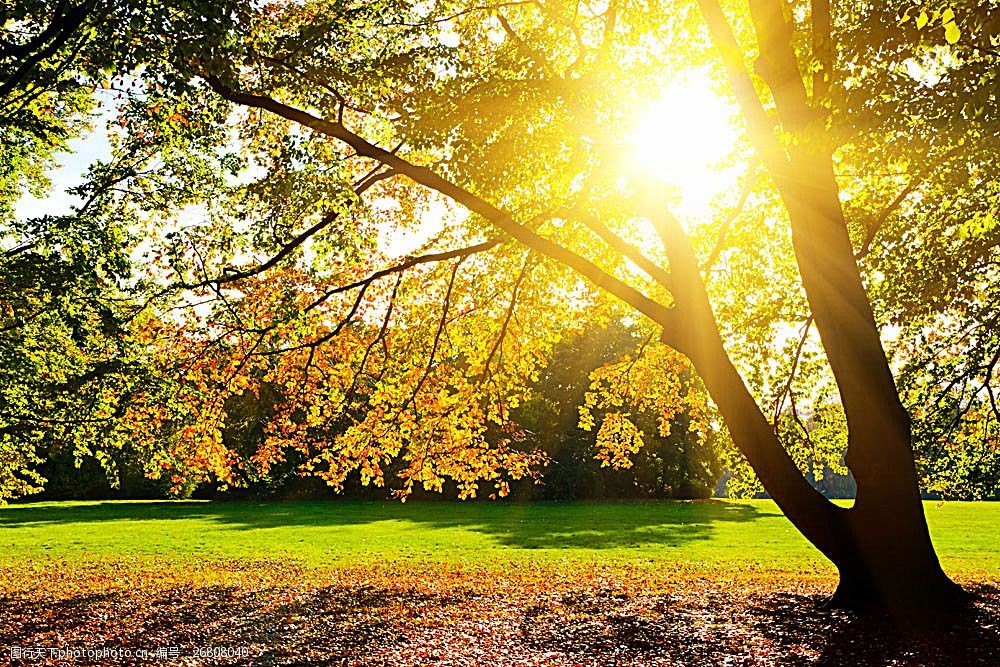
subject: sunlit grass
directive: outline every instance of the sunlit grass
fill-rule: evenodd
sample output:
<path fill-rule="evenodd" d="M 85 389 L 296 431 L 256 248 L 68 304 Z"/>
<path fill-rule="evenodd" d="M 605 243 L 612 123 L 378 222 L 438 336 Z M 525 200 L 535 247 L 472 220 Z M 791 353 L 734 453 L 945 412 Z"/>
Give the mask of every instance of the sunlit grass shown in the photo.
<path fill-rule="evenodd" d="M 306 568 L 335 568 L 380 565 L 494 568 L 604 565 L 719 573 L 755 572 L 764 574 L 831 577 L 835 571 L 780 513 L 771 501 L 740 501 L 505 504 L 436 502 L 399 504 L 350 501 L 251 504 L 253 503 L 166 502 L 69 502 L 14 505 L 0 510 L 0 564 L 8 566 L 120 561 L 178 568 L 224 562 L 276 561 Z M 945 569 L 961 579 L 998 579 L 1000 568 L 1000 503 L 928 503 L 925 510 Z"/>

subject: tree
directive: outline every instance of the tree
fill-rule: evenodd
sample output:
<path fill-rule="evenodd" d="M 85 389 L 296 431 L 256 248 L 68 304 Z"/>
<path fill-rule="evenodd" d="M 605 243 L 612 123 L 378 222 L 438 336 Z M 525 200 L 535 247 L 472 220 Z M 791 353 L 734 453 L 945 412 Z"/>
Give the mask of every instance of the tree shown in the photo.
<path fill-rule="evenodd" d="M 167 24 L 178 10 L 156 2 L 42 0 L 4 3 L 0 28 L 0 361 L 0 502 L 40 490 L 44 480 L 36 468 L 42 459 L 95 457 L 114 482 L 118 472 L 115 451 L 130 440 L 116 427 L 132 397 L 148 379 L 141 350 L 133 346 L 131 321 L 142 309 L 143 284 L 134 273 L 130 256 L 137 219 L 116 206 L 119 185 L 145 166 L 150 156 L 167 157 L 163 146 L 184 147 L 191 172 L 196 170 L 190 132 L 161 132 L 150 138 L 129 137 L 116 145 L 111 161 L 90 171 L 84 184 L 73 190 L 78 200 L 70 214 L 19 217 L 14 207 L 25 190 L 39 197 L 50 186 L 46 173 L 70 147 L 70 141 L 89 130 L 99 113 L 128 115 L 117 103 L 138 83 L 132 76 L 141 63 L 163 62 L 173 49 L 144 38 L 149 24 Z M 162 200 L 183 201 L 183 188 L 175 188 L 180 193 Z M 202 128 L 202 139 L 213 142 L 216 135 Z"/>
<path fill-rule="evenodd" d="M 39 195 L 46 185 L 45 171 L 71 138 L 84 129 L 97 101 L 92 96 L 96 79 L 102 75 L 116 49 L 114 35 L 106 35 L 96 47 L 88 33 L 108 15 L 93 2 L 28 2 L 5 5 L 0 33 L 0 358 L 4 367 L 0 374 L 0 502 L 38 489 L 42 480 L 32 466 L 40 461 L 36 447 L 54 448 L 75 442 L 93 446 L 99 418 L 80 414 L 85 406 L 98 413 L 108 410 L 107 383 L 118 384 L 124 365 L 116 336 L 118 326 L 113 287 L 128 274 L 128 262 L 123 252 L 125 234 L 121 228 L 96 219 L 85 204 L 76 215 L 45 216 L 27 220 L 17 219 L 12 208 L 25 189 Z"/>
<path fill-rule="evenodd" d="M 267 94 L 267 81 L 244 82 L 235 69 L 230 54 L 211 54 L 192 63 L 217 94 L 235 103 L 267 111 L 344 143 L 357 153 L 459 203 L 532 250 L 568 266 L 662 326 L 662 341 L 690 358 L 720 410 L 733 439 L 755 469 L 765 488 L 804 535 L 836 564 L 842 575 L 835 602 L 854 605 L 878 601 L 896 604 L 938 604 L 958 596 L 958 590 L 942 572 L 929 539 L 918 490 L 910 438 L 910 420 L 900 402 L 858 266 L 841 203 L 833 156 L 836 144 L 825 129 L 828 115 L 823 93 L 833 69 L 829 12 L 823 2 L 812 6 L 812 55 L 820 70 L 810 81 L 804 81 L 796 48 L 796 27 L 786 16 L 783 3 L 759 0 L 750 3 L 750 16 L 759 53 L 757 70 L 772 98 L 782 137 L 774 133 L 775 116 L 769 114 L 745 65 L 742 50 L 720 6 L 710 1 L 698 3 L 745 119 L 756 152 L 774 182 L 791 222 L 795 255 L 805 293 L 840 392 L 849 428 L 847 462 L 858 482 L 858 496 L 852 509 L 841 509 L 826 501 L 802 476 L 778 440 L 727 354 L 690 240 L 658 191 L 637 192 L 635 210 L 654 224 L 669 260 L 670 280 L 656 272 L 673 298 L 671 303 L 649 297 L 561 243 L 543 236 L 491 202 L 489 187 L 475 193 L 436 172 L 366 140 L 347 126 L 342 117 L 324 118 Z M 288 51 L 251 59 L 258 63 L 273 61 L 295 73 L 301 71 Z M 604 24 L 613 33 L 612 18 Z"/>
<path fill-rule="evenodd" d="M 950 497 L 988 497 L 996 491 L 995 459 L 996 387 L 995 341 L 991 328 L 996 316 L 996 263 L 997 231 L 993 221 L 997 198 L 989 166 L 996 148 L 996 105 L 989 102 L 989 82 L 994 80 L 996 51 L 986 44 L 996 32 L 996 6 L 991 3 L 915 8 L 899 3 L 847 16 L 851 29 L 840 32 L 848 53 L 877 53 L 894 67 L 868 68 L 843 96 L 840 133 L 858 159 L 859 174 L 896 174 L 882 180 L 841 176 L 847 218 L 860 221 L 854 233 L 866 285 L 879 321 L 899 330 L 889 350 L 906 407 L 914 418 L 913 439 L 923 488 Z M 875 214 L 867 213 L 875 197 L 888 204 Z"/>
<path fill-rule="evenodd" d="M 944 157 L 982 137 L 982 124 L 928 95 L 914 94 L 894 116 L 873 92 L 904 85 L 898 78 L 862 86 L 900 63 L 865 51 L 866 41 L 893 34 L 896 44 L 924 45 L 935 37 L 896 26 L 904 11 L 757 0 L 726 13 L 715 0 L 655 12 L 630 2 L 467 6 L 460 2 L 283 3 L 227 10 L 209 2 L 187 5 L 154 35 L 170 49 L 169 66 L 148 73 L 149 94 L 136 102 L 130 137 L 190 122 L 186 114 L 220 98 L 245 111 L 240 126 L 247 153 L 268 173 L 257 180 L 213 189 L 219 196 L 205 226 L 174 233 L 169 259 L 177 288 L 216 297 L 215 321 L 184 340 L 237 352 L 210 378 L 229 391 L 245 391 L 253 358 L 287 352 L 278 381 L 287 385 L 295 376 L 342 405 L 365 393 L 366 417 L 336 441 L 314 440 L 309 451 L 335 485 L 352 466 L 378 481 L 384 459 L 406 457 L 406 483 L 436 487 L 447 474 L 473 493 L 480 478 L 504 484 L 496 470 L 524 472 L 529 465 L 503 441 L 489 441 L 485 422 L 513 434 L 508 415 L 550 342 L 552 312 L 564 317 L 572 300 L 621 316 L 593 292 L 580 292 L 579 277 L 626 305 L 696 369 L 740 450 L 789 519 L 841 571 L 835 604 L 931 607 L 960 601 L 962 592 L 943 574 L 929 538 L 920 500 L 909 416 L 900 401 L 858 260 L 891 255 L 897 247 L 883 229 L 913 221 L 906 199 L 922 181 L 920 169 L 907 164 L 909 182 L 880 210 L 877 203 L 894 178 L 856 179 L 847 190 L 843 165 L 863 165 L 898 136 L 889 120 L 910 113 L 919 128 L 952 116 L 966 120 L 958 134 L 941 136 Z M 719 284 L 709 270 L 727 248 L 727 224 L 717 225 L 718 244 L 688 232 L 671 208 L 672 192 L 623 174 L 616 133 L 629 105 L 650 98 L 657 68 L 715 64 L 741 110 L 749 146 L 769 178 L 758 189 L 789 223 L 795 263 L 780 278 L 802 280 L 786 301 L 807 304 L 839 392 L 848 430 L 847 464 L 858 481 L 857 501 L 849 510 L 832 505 L 805 480 L 740 374 L 731 323 L 715 313 Z M 376 232 L 377 198 L 396 198 L 393 223 L 412 226 L 430 191 L 467 209 L 471 219 L 430 239 L 425 250 L 387 268 L 365 250 Z M 939 12 L 940 47 L 963 52 L 961 91 L 981 96 L 994 23 Z M 233 263 L 233 212 L 251 227 L 252 248 L 271 251 L 264 261 Z M 321 424 L 323 409 L 290 403 L 286 436 Z M 311 271 L 277 274 L 280 288 L 260 284 L 273 268 L 301 256 L 308 240 L 315 255 Z M 389 318 L 401 317 L 403 360 L 387 338 Z M 180 164 L 172 164 L 158 183 L 189 183 Z M 752 74 L 739 41 L 751 40 L 758 55 Z M 129 186 L 149 193 L 153 177 L 139 173 Z M 503 276 L 503 289 L 482 294 L 489 276 Z M 222 171 L 206 146 L 200 153 L 208 171 Z M 226 460 L 209 431 L 205 452 Z M 683 43 L 685 54 L 667 49 L 665 35 Z M 281 434 L 273 434 L 270 456 L 279 456 Z M 860 138 L 875 135 L 871 152 Z"/>
<path fill-rule="evenodd" d="M 710 412 L 703 389 L 692 376 L 668 367 L 662 354 L 646 354 L 653 337 L 640 338 L 616 321 L 604 327 L 591 325 L 580 332 L 565 336 L 557 343 L 533 387 L 531 397 L 515 413 L 513 419 L 527 431 L 524 443 L 541 448 L 550 460 L 543 473 L 534 497 L 553 499 L 625 497 L 656 498 L 710 498 L 720 475 L 717 437 L 706 418 Z M 661 391 L 635 391 L 650 384 L 645 376 L 653 376 Z"/>

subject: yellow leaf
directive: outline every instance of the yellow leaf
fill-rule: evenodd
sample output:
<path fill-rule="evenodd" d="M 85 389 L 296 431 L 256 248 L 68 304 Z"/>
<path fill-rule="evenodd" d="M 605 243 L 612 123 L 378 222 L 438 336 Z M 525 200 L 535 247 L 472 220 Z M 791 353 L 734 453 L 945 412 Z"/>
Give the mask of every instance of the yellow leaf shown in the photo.
<path fill-rule="evenodd" d="M 961 35 L 960 31 L 955 22 L 952 22 L 945 25 L 945 38 L 949 44 L 953 44 L 957 43 Z"/>
<path fill-rule="evenodd" d="M 916 25 L 918 29 L 921 29 L 928 24 L 929 18 L 925 10 L 921 10 L 921 12 L 917 19 Z"/>

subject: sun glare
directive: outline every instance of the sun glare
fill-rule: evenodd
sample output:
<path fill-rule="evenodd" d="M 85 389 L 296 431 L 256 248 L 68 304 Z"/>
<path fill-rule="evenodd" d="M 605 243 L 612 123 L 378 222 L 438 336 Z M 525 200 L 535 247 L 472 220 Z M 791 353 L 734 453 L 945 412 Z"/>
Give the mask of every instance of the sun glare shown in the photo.
<path fill-rule="evenodd" d="M 666 85 L 659 98 L 638 116 L 630 136 L 632 166 L 644 175 L 679 189 L 681 198 L 679 206 L 685 215 L 697 217 L 705 214 L 712 199 L 732 185 L 732 177 L 720 163 L 734 150 L 738 134 L 733 121 L 734 109 L 713 91 L 708 81 L 702 78 L 692 77 Z"/>

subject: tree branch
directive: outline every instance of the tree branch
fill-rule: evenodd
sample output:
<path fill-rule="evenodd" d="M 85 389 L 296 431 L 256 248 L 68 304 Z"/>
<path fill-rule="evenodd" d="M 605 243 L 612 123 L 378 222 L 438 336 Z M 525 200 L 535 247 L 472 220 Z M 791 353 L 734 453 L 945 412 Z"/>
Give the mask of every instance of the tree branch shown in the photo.
<path fill-rule="evenodd" d="M 812 77 L 812 92 L 811 99 L 814 106 L 818 106 L 828 95 L 830 84 L 833 74 L 833 53 L 830 0 L 812 0 L 811 6 L 812 34 L 812 55 L 819 65 Z"/>
<path fill-rule="evenodd" d="M 264 262 L 246 270 L 227 270 L 220 276 L 204 279 L 195 283 L 188 283 L 180 281 L 161 290 L 159 296 L 177 289 L 195 289 L 208 286 L 215 288 L 260 274 L 274 267 L 309 239 L 333 223 L 341 213 L 331 210 L 316 223 L 296 236 L 288 242 L 282 245 L 277 253 Z M 354 190 L 355 194 L 359 196 L 379 182 L 398 175 L 390 170 L 372 174 L 361 182 Z"/>
<path fill-rule="evenodd" d="M 749 165 L 746 179 L 736 204 L 721 225 L 715 245 L 707 258 L 700 267 L 703 273 L 711 270 L 725 246 L 730 228 L 742 212 L 757 181 L 756 172 L 760 163 L 758 159 L 754 158 Z"/>
<path fill-rule="evenodd" d="M 406 410 L 409 405 L 413 403 L 430 374 L 433 368 L 433 364 L 442 334 L 445 328 L 453 290 L 458 270 L 466 257 L 462 256 L 456 261 L 450 276 L 442 308 L 442 314 L 433 341 L 426 366 L 412 393 L 399 409 L 393 421 Z"/>
<path fill-rule="evenodd" d="M 776 180 L 786 173 L 788 168 L 788 159 L 774 132 L 775 124 L 762 104 L 750 75 L 744 63 L 743 52 L 717 0 L 697 0 L 714 42 L 720 54 L 730 82 L 761 160 Z"/>
<path fill-rule="evenodd" d="M 501 346 L 505 337 L 516 306 L 518 293 L 521 286 L 528 274 L 531 262 L 531 253 L 529 252 L 524 262 L 512 289 L 509 303 L 497 339 L 492 346 L 484 363 L 481 375 L 486 376 L 491 375 L 490 370 L 490 366 L 493 358 L 498 350 Z M 501 353 L 500 366 L 502 368 L 502 355 Z"/>
<path fill-rule="evenodd" d="M 84 22 L 94 7 L 94 0 L 90 0 L 82 4 L 66 9 L 64 13 L 53 18 L 48 27 L 31 42 L 36 50 L 23 58 L 19 66 L 0 86 L 0 100 L 21 84 L 35 66 L 61 48 Z"/>
<path fill-rule="evenodd" d="M 673 281 L 669 272 L 649 259 L 639 250 L 611 230 L 605 223 L 595 216 L 574 208 L 571 213 L 581 220 L 584 224 L 601 238 L 609 247 L 630 260 L 660 285 L 669 291 L 673 291 Z"/>
<path fill-rule="evenodd" d="M 778 420 L 786 398 L 790 396 L 792 389 L 792 385 L 801 355 L 810 329 L 813 322 L 813 318 L 811 314 L 807 319 L 804 325 L 794 354 L 791 368 L 783 389 L 779 394 L 775 401 L 775 405 L 773 415 L 773 427 L 777 435 L 778 430 Z M 796 420 L 800 422 L 797 414 L 795 414 Z"/>
<path fill-rule="evenodd" d="M 917 172 L 891 202 L 887 205 L 872 219 L 866 225 L 866 236 L 862 244 L 855 254 L 856 259 L 860 259 L 868 255 L 874 240 L 891 214 L 898 210 L 912 192 L 922 185 L 934 168 L 940 166 L 942 162 L 953 157 L 962 150 L 962 146 L 955 146 L 950 149 L 938 160 L 932 160 L 928 159 L 924 167 Z"/>
<path fill-rule="evenodd" d="M 323 119 L 265 96 L 238 92 L 228 87 L 216 76 L 206 73 L 203 77 L 212 89 L 224 98 L 234 103 L 266 110 L 318 132 L 337 139 L 352 147 L 357 154 L 380 161 L 394 171 L 405 175 L 417 183 L 433 190 L 463 205 L 524 245 L 571 268 L 597 286 L 627 303 L 660 325 L 666 327 L 674 325 L 671 310 L 606 272 L 589 260 L 516 222 L 510 214 L 496 207 L 465 189 L 445 179 L 427 167 L 417 166 L 394 154 L 369 142 L 346 128 L 343 124 Z"/>

